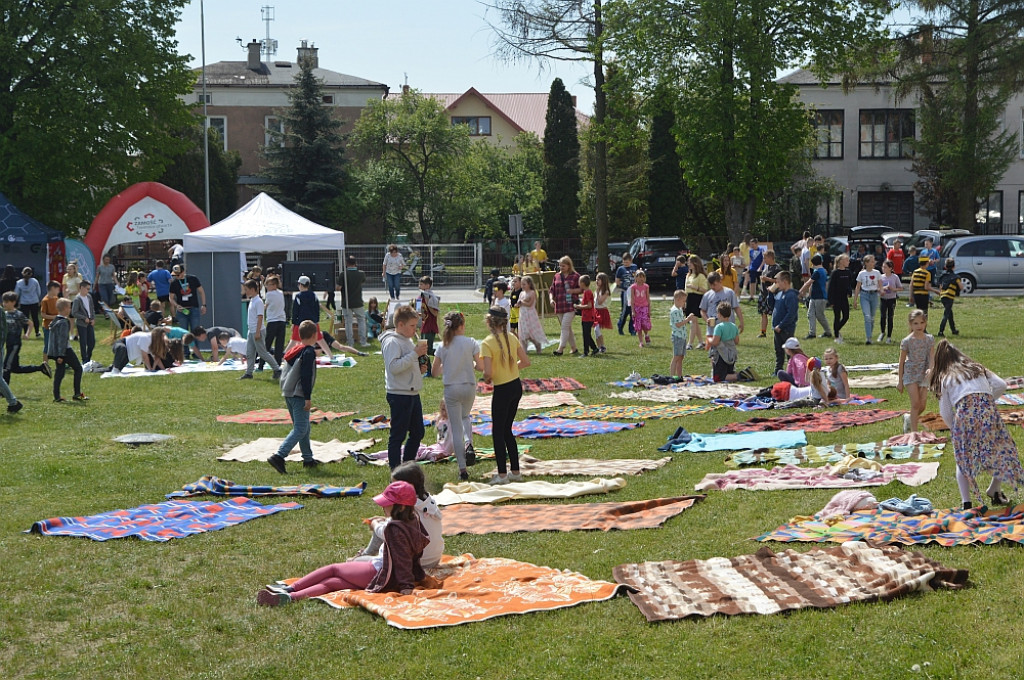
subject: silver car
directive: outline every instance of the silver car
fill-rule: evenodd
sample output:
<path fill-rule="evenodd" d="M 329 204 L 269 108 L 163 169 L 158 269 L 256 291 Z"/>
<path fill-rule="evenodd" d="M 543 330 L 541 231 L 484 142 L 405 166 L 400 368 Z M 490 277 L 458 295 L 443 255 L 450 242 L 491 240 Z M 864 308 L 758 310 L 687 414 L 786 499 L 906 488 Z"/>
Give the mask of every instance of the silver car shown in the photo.
<path fill-rule="evenodd" d="M 1024 288 L 1024 236 L 1003 236 L 959 236 L 948 239 L 942 250 L 942 259 L 952 257 L 955 261 L 955 271 L 961 280 L 963 294 L 973 293 L 977 288 Z"/>

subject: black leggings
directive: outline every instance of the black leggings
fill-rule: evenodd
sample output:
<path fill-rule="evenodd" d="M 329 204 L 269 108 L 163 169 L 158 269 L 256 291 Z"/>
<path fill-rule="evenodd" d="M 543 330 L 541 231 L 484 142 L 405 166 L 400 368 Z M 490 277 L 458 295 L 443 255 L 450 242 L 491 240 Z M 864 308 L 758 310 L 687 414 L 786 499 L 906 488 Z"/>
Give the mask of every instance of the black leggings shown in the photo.
<path fill-rule="evenodd" d="M 582 321 L 583 337 L 583 351 L 584 355 L 591 353 L 598 354 L 598 348 L 592 334 L 594 322 Z"/>
<path fill-rule="evenodd" d="M 832 300 L 832 306 L 834 318 L 833 325 L 833 336 L 838 338 L 841 335 L 840 330 L 849 322 L 850 313 L 849 298 L 843 297 L 838 300 Z"/>
<path fill-rule="evenodd" d="M 70 366 L 74 374 L 74 395 L 76 396 L 82 393 L 81 387 L 83 371 L 82 364 L 73 349 L 69 348 L 65 351 L 62 362 L 56 364 L 56 369 L 53 381 L 53 393 L 54 399 L 61 399 L 60 388 L 67 368 Z"/>
<path fill-rule="evenodd" d="M 891 338 L 894 330 L 894 314 L 897 301 L 897 298 L 887 299 L 882 297 L 880 308 L 880 333 L 884 335 L 888 338 Z"/>
<path fill-rule="evenodd" d="M 523 392 L 521 380 L 517 378 L 510 382 L 494 386 L 491 403 L 493 444 L 499 474 L 503 475 L 507 473 L 506 456 L 508 460 L 508 466 L 514 474 L 519 472 L 518 448 L 512 429 Z"/>
<path fill-rule="evenodd" d="M 20 305 L 20 309 L 26 316 L 31 318 L 35 335 L 38 337 L 43 329 L 40 323 L 40 303 L 33 304 L 24 304 Z"/>
<path fill-rule="evenodd" d="M 947 322 L 953 334 L 957 333 L 953 312 L 953 308 L 954 300 L 951 298 L 942 298 L 941 300 L 944 310 L 939 329 L 940 334 L 944 333 Z"/>

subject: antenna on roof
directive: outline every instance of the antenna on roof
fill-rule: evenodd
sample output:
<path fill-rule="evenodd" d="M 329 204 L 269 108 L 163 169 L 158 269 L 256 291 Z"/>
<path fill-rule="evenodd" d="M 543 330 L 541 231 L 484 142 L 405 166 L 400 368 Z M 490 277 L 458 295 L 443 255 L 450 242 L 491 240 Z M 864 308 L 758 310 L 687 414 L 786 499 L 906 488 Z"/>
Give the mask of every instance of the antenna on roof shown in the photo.
<path fill-rule="evenodd" d="M 261 54 L 268 59 L 277 54 L 278 41 L 271 38 L 270 27 L 270 22 L 274 21 L 275 17 L 274 6 L 262 6 L 261 11 L 262 19 L 266 25 L 266 35 L 265 39 L 261 41 Z"/>

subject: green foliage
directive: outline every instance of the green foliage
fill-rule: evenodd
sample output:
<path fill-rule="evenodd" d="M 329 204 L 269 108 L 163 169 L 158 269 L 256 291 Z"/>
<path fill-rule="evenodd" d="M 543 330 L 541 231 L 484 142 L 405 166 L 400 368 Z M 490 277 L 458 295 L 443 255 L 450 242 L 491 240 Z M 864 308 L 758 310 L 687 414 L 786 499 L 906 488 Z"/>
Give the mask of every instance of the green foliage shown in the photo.
<path fill-rule="evenodd" d="M 355 191 L 347 172 L 341 129 L 344 123 L 332 115 L 332 108 L 323 105 L 323 82 L 313 74 L 314 62 L 310 59 L 302 59 L 300 63 L 300 71 L 295 75 L 296 88 L 289 92 L 290 107 L 277 112 L 284 130 L 270 130 L 271 142 L 262 152 L 269 165 L 263 171 L 269 182 L 263 189 L 289 209 L 317 223 L 333 226 L 327 219 L 332 207 L 345 193 Z"/>
<path fill-rule="evenodd" d="M 452 198 L 460 189 L 451 185 L 459 162 L 470 150 L 469 131 L 466 125 L 452 126 L 442 105 L 436 100 L 423 96 L 415 90 L 410 90 L 399 97 L 370 102 L 355 125 L 352 138 L 363 159 L 363 184 L 370 192 L 373 212 L 381 216 L 391 231 L 401 233 L 406 231 L 411 220 L 418 227 L 423 243 L 440 242 L 448 233 L 455 233 L 459 227 L 447 219 L 461 219 L 459 211 L 453 211 Z"/>
<path fill-rule="evenodd" d="M 579 234 L 578 227 L 580 176 L 579 166 L 580 149 L 577 118 L 571 97 L 560 78 L 555 78 L 549 94 L 544 141 L 544 161 L 545 165 L 544 196 L 542 205 L 544 234 L 574 237 Z"/>
<path fill-rule="evenodd" d="M 185 0 L 100 0 L 86 4 L 62 0 L 6 0 L 0 28 L 0 190 L 29 215 L 71 234 L 87 226 L 110 197 L 133 183 L 157 178 L 165 162 L 186 144 L 174 133 L 189 124 L 190 113 L 181 97 L 191 92 L 196 77 L 187 67 L 188 56 L 176 54 L 175 27 Z"/>
<path fill-rule="evenodd" d="M 675 113 L 669 105 L 653 114 L 648 149 L 650 164 L 648 180 L 649 188 L 649 224 L 648 233 L 653 236 L 669 236 L 680 235 L 683 230 L 685 210 L 684 194 L 687 190 L 682 174 L 681 162 L 677 150 L 677 141 L 673 131 L 675 124 Z"/>
<path fill-rule="evenodd" d="M 876 37 L 886 3 L 882 0 L 804 2 L 800 0 L 688 0 L 616 0 L 608 4 L 610 45 L 641 87 L 653 91 L 668 84 L 678 84 L 680 99 L 676 129 L 686 179 L 696 192 L 720 202 L 724 210 L 729 241 L 737 242 L 751 227 L 761 202 L 783 189 L 793 178 L 792 153 L 803 146 L 810 132 L 806 114 L 796 100 L 794 87 L 776 82 L 777 72 L 814 58 L 815 68 L 826 72 L 846 64 L 853 49 Z"/>
<path fill-rule="evenodd" d="M 201 120 L 177 133 L 187 145 L 182 151 L 171 158 L 157 181 L 182 192 L 201 209 L 205 207 L 203 128 Z M 210 127 L 209 137 L 210 219 L 213 224 L 232 214 L 238 208 L 238 197 L 237 182 L 241 159 L 236 151 L 224 151 L 218 132 Z"/>

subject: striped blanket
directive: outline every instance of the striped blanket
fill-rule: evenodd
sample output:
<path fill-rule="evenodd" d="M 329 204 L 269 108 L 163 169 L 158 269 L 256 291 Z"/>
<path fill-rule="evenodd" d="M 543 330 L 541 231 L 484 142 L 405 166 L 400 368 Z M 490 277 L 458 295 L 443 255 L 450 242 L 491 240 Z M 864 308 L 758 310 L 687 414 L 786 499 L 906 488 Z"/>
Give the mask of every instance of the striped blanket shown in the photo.
<path fill-rule="evenodd" d="M 217 415 L 216 420 L 224 423 L 257 424 L 290 425 L 291 421 L 288 409 L 261 409 L 235 415 Z M 326 412 L 313 408 L 310 412 L 310 423 L 318 423 L 338 419 L 354 415 L 355 412 Z"/>
<path fill-rule="evenodd" d="M 716 410 L 721 407 L 715 404 L 692 404 L 647 406 L 594 404 L 559 409 L 538 414 L 543 417 L 582 419 L 606 419 L 610 418 L 632 420 L 669 419 L 701 414 Z"/>
<path fill-rule="evenodd" d="M 584 390 L 587 387 L 573 378 L 563 377 L 552 378 L 530 379 L 526 378 L 521 380 L 524 393 L 537 392 L 551 392 Z M 477 391 L 482 394 L 488 394 L 493 392 L 493 385 L 488 384 L 481 381 L 477 386 Z"/>
<path fill-rule="evenodd" d="M 147 541 L 162 542 L 195 534 L 219 530 L 254 519 L 284 511 L 303 508 L 299 504 L 291 502 L 265 506 L 252 499 L 239 497 L 217 503 L 198 501 L 175 500 L 83 517 L 57 517 L 35 522 L 26 533 L 82 537 L 98 541 L 134 537 Z"/>
<path fill-rule="evenodd" d="M 708 400 L 720 398 L 735 399 L 744 399 L 755 394 L 757 389 L 730 383 L 716 383 L 718 384 L 694 385 L 683 384 L 667 386 L 659 386 L 648 390 L 627 392 L 619 392 L 610 394 L 610 398 L 618 398 L 665 403 L 693 400 Z"/>
<path fill-rule="evenodd" d="M 665 457 L 658 460 L 640 459 L 594 459 L 586 458 L 555 460 L 541 460 L 525 454 L 520 447 L 520 472 L 525 476 L 572 476 L 609 477 L 625 475 L 637 475 L 663 467 L 672 461 L 671 457 Z M 487 476 L 494 475 L 498 471 L 494 469 Z"/>
<path fill-rule="evenodd" d="M 945 443 L 889 446 L 883 442 L 863 443 L 836 444 L 829 446 L 819 446 L 809 445 L 804 447 L 788 449 L 777 449 L 761 448 L 735 452 L 725 456 L 725 466 L 732 468 L 768 463 L 786 465 L 834 463 L 849 455 L 876 460 L 888 459 L 905 460 L 918 460 L 940 457 L 944 451 Z"/>
<path fill-rule="evenodd" d="M 362 495 L 367 485 L 365 481 L 354 487 L 336 487 L 320 484 L 307 484 L 283 486 L 264 486 L 242 485 L 210 475 L 205 475 L 195 482 L 184 485 L 181 490 L 175 491 L 166 495 L 167 499 L 184 498 L 201 495 L 257 497 L 258 496 L 288 496 L 303 495 L 324 498 L 331 498 Z"/>
<path fill-rule="evenodd" d="M 637 428 L 644 425 L 643 421 L 634 423 L 610 422 L 595 420 L 581 420 L 532 416 L 524 420 L 513 422 L 513 433 L 515 437 L 530 439 L 559 438 L 573 438 L 587 435 L 611 433 Z M 492 423 L 489 421 L 472 426 L 474 434 L 488 436 L 492 435 Z"/>
<path fill-rule="evenodd" d="M 384 618 L 388 625 L 401 629 L 422 629 L 457 625 L 487 620 L 502 616 L 560 609 L 585 603 L 608 600 L 620 592 L 622 586 L 604 581 L 594 581 L 579 573 L 526 563 L 504 558 L 475 558 L 468 553 L 458 557 L 444 557 L 438 567 L 427 570 L 428 575 L 442 582 L 440 589 L 416 589 L 409 595 L 401 595 L 395 592 L 337 591 L 317 598 L 338 609 L 361 607 Z"/>
<path fill-rule="evenodd" d="M 1012 393 L 1005 393 L 996 401 L 997 405 L 1006 406 L 1024 406 L 1024 394 Z"/>
<path fill-rule="evenodd" d="M 758 541 L 803 542 L 826 542 L 845 543 L 849 541 L 863 541 L 878 545 L 896 544 L 901 545 L 923 544 L 933 542 L 946 547 L 976 543 L 994 544 L 1003 540 L 1024 545 L 1024 504 L 1014 507 L 986 509 L 978 508 L 967 510 L 935 510 L 931 515 L 910 517 L 897 512 L 878 509 L 854 512 L 838 523 L 830 524 L 812 519 L 783 525 L 754 539 Z"/>
<path fill-rule="evenodd" d="M 750 468 L 719 473 L 709 473 L 694 488 L 699 491 L 713 490 L 728 491 L 741 489 L 750 491 L 822 488 L 853 488 L 884 485 L 896 480 L 908 486 L 917 486 L 932 481 L 937 475 L 939 463 L 907 463 L 885 465 L 875 470 L 860 468 L 849 470 L 844 466 L 843 471 L 836 469 L 829 465 L 815 468 L 807 468 L 790 465 L 775 467 L 770 469 Z"/>
<path fill-rule="evenodd" d="M 604 494 L 622 489 L 626 486 L 626 481 L 621 478 L 604 479 L 596 478 L 586 481 L 573 481 L 557 483 L 533 480 L 492 486 L 484 483 L 469 482 L 447 483 L 440 493 L 434 494 L 434 501 L 440 506 L 463 504 L 483 504 L 500 503 L 510 500 L 565 499 L 594 494 Z"/>
<path fill-rule="evenodd" d="M 605 531 L 659 528 L 669 519 L 691 507 L 706 496 L 696 495 L 628 502 L 591 503 L 585 504 L 486 506 L 458 505 L 445 508 L 443 533 L 447 535 L 554 531 L 595 530 Z"/>
<path fill-rule="evenodd" d="M 745 421 L 733 423 L 717 428 L 717 433 L 759 432 L 786 430 L 802 430 L 806 432 L 833 432 L 843 428 L 883 421 L 901 416 L 903 412 L 872 409 L 837 411 L 821 411 L 813 413 L 798 413 L 769 417 L 756 417 Z"/>
<path fill-rule="evenodd" d="M 692 616 L 755 614 L 765 615 L 808 608 L 830 608 L 855 602 L 887 601 L 916 591 L 929 591 L 940 587 L 959 589 L 967 583 L 968 570 L 951 569 L 921 554 L 891 547 L 879 548 L 856 543 L 843 546 L 799 552 L 788 550 L 776 553 L 765 547 L 751 555 L 703 560 L 650 562 L 619 565 L 613 571 L 615 581 L 630 588 L 629 597 L 649 621 L 677 620 Z"/>
<path fill-rule="evenodd" d="M 779 402 L 770 397 L 763 397 L 754 396 L 744 399 L 716 399 L 711 403 L 732 407 L 739 411 L 744 412 L 759 410 L 795 408 L 794 402 Z M 869 395 L 852 395 L 842 403 L 846 405 L 863 405 L 881 403 L 886 400 Z"/>

